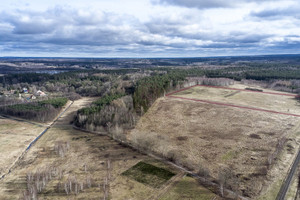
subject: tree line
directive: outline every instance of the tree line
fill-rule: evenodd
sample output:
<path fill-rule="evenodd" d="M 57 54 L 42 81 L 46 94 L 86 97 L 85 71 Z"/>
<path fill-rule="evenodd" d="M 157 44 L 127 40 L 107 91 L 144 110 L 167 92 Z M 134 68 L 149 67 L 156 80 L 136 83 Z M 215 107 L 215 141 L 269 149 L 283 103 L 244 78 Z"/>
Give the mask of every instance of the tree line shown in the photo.
<path fill-rule="evenodd" d="M 112 101 L 121 97 L 125 95 L 126 94 L 121 93 L 118 93 L 114 94 L 108 94 L 93 102 L 92 105 L 93 106 L 83 108 L 77 111 L 78 114 L 89 115 L 99 112 L 104 106 L 109 105 Z"/>
<path fill-rule="evenodd" d="M 177 71 L 173 71 L 166 74 L 161 74 L 143 78 L 138 81 L 135 87 L 133 96 L 134 108 L 139 112 L 145 111 L 145 113 L 154 101 L 172 88 L 175 88 L 180 82 L 184 81 L 187 75 L 187 72 L 183 73 L 181 73 L 181 69 Z"/>
<path fill-rule="evenodd" d="M 19 104 L 11 105 L 3 107 L 0 107 L 0 113 L 13 116 L 35 121 L 44 122 L 49 121 L 56 117 L 57 115 L 60 111 L 63 106 L 67 103 L 68 99 L 66 98 L 54 98 L 56 99 L 52 99 L 36 102 L 23 104 Z"/>

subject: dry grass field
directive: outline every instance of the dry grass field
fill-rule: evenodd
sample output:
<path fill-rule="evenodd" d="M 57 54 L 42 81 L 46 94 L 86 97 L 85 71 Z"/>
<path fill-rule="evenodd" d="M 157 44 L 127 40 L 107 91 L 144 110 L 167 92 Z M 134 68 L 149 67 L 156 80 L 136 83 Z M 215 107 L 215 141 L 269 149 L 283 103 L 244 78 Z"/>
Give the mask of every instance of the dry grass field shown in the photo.
<path fill-rule="evenodd" d="M 253 198 L 264 195 L 264 199 L 272 199 L 269 194 L 275 195 L 280 186 L 279 180 L 283 179 L 298 149 L 300 138 L 300 131 L 299 126 L 300 118 L 296 117 L 211 104 L 168 97 L 158 99 L 150 109 L 141 119 L 135 129 L 128 134 L 128 139 L 135 143 L 146 145 L 148 149 L 172 160 L 195 171 L 208 172 L 214 179 L 219 179 L 219 174 L 228 169 L 232 172 L 231 189 L 239 191 L 243 195 Z M 300 114 L 297 101 L 287 96 L 278 96 L 249 92 L 237 92 L 232 90 L 198 87 L 193 88 L 171 95 L 199 99 L 205 99 L 213 101 L 223 101 L 234 104 L 283 111 L 289 111 L 296 114 Z M 276 150 L 281 141 L 285 141 L 281 151 L 277 155 Z M 268 158 L 276 153 L 275 159 L 268 165 Z"/>
<path fill-rule="evenodd" d="M 256 92 L 246 91 L 239 91 L 227 89 L 209 87 L 201 86 L 197 86 L 177 93 L 172 95 L 173 96 L 205 100 L 209 100 L 231 104 L 246 106 L 275 111 L 293 114 L 300 114 L 299 110 L 300 104 L 299 102 L 295 101 L 294 97 L 290 96 L 269 94 Z M 248 86 L 237 84 L 232 87 L 242 89 L 244 89 Z M 282 94 L 286 94 L 288 93 L 279 92 L 266 89 L 263 89 L 264 92 L 273 92 Z"/>
<path fill-rule="evenodd" d="M 45 128 L 43 125 L 26 123 L 26 122 L 17 121 L 12 119 L 0 118 L 0 173 L 0 177 L 5 173 L 6 173 L 8 168 L 12 165 L 22 152 L 25 150 L 32 140 L 34 140 Z"/>
<path fill-rule="evenodd" d="M 34 189 L 33 185 L 38 185 L 39 190 L 38 195 L 39 199 L 102 199 L 106 195 L 110 199 L 122 200 L 133 199 L 142 200 L 151 199 L 152 195 L 157 193 L 164 188 L 165 182 L 170 183 L 179 171 L 173 167 L 156 160 L 127 147 L 123 146 L 106 136 L 102 136 L 73 129 L 71 124 L 74 114 L 78 109 L 91 103 L 94 99 L 84 99 L 76 100 L 70 108 L 55 124 L 49 131 L 45 133 L 24 157 L 0 183 L 0 200 L 24 198 L 24 194 L 27 194 Z M 148 173 L 146 168 L 141 168 L 140 171 L 134 171 L 141 162 L 146 164 L 148 168 L 152 166 L 156 171 Z M 141 172 L 147 173 L 147 178 L 142 181 L 138 181 L 138 176 L 143 177 Z M 207 191 L 212 197 L 217 196 L 209 191 Z M 164 173 L 172 175 L 165 176 Z M 125 174 L 130 171 L 130 175 Z"/>

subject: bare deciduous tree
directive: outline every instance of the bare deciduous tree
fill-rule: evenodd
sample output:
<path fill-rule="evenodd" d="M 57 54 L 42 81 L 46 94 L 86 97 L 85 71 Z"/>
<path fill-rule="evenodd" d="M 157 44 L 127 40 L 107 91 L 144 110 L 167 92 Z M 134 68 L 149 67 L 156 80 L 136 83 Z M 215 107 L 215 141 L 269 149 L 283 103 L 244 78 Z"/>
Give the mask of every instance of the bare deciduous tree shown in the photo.
<path fill-rule="evenodd" d="M 222 168 L 224 169 L 220 169 L 218 173 L 218 179 L 220 191 L 220 194 L 223 198 L 224 194 L 224 188 L 226 188 L 230 189 L 235 192 L 236 196 L 236 198 L 238 197 L 239 185 L 239 180 L 232 171 L 228 168 Z"/>
<path fill-rule="evenodd" d="M 61 141 L 56 141 L 54 146 L 54 150 L 56 153 L 57 154 L 61 157 L 64 157 L 66 153 L 69 149 L 70 147 L 69 142 Z"/>
<path fill-rule="evenodd" d="M 34 199 L 32 200 L 38 199 L 38 193 L 42 192 L 42 191 L 46 186 L 51 179 L 55 176 L 57 176 L 57 171 L 55 168 L 51 167 L 47 167 L 38 169 L 37 170 L 35 173 L 29 172 L 26 175 L 26 184 L 27 188 L 23 193 L 23 199 Z"/>

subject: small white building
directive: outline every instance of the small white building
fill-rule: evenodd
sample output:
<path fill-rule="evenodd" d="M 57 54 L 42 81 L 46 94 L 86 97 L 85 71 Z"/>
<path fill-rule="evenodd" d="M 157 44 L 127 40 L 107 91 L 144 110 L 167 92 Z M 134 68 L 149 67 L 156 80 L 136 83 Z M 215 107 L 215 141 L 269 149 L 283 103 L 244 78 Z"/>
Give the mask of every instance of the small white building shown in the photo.
<path fill-rule="evenodd" d="M 45 96 L 47 95 L 43 92 L 44 91 L 39 90 L 36 92 L 37 97 L 38 96 L 42 96 L 40 97 Z"/>

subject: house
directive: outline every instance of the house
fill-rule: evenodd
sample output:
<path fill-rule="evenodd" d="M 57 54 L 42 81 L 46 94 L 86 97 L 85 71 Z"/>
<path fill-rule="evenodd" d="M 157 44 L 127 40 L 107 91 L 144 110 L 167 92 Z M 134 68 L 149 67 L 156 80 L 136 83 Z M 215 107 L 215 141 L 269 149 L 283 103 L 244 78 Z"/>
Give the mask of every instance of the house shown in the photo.
<path fill-rule="evenodd" d="M 36 96 L 32 95 L 31 94 L 30 99 L 35 100 L 36 98 Z"/>
<path fill-rule="evenodd" d="M 38 96 L 42 96 L 40 97 L 45 96 L 47 95 L 43 92 L 44 91 L 39 90 L 36 92 L 37 97 Z"/>
<path fill-rule="evenodd" d="M 28 89 L 27 88 L 23 88 L 23 92 L 26 93 L 28 93 Z"/>

